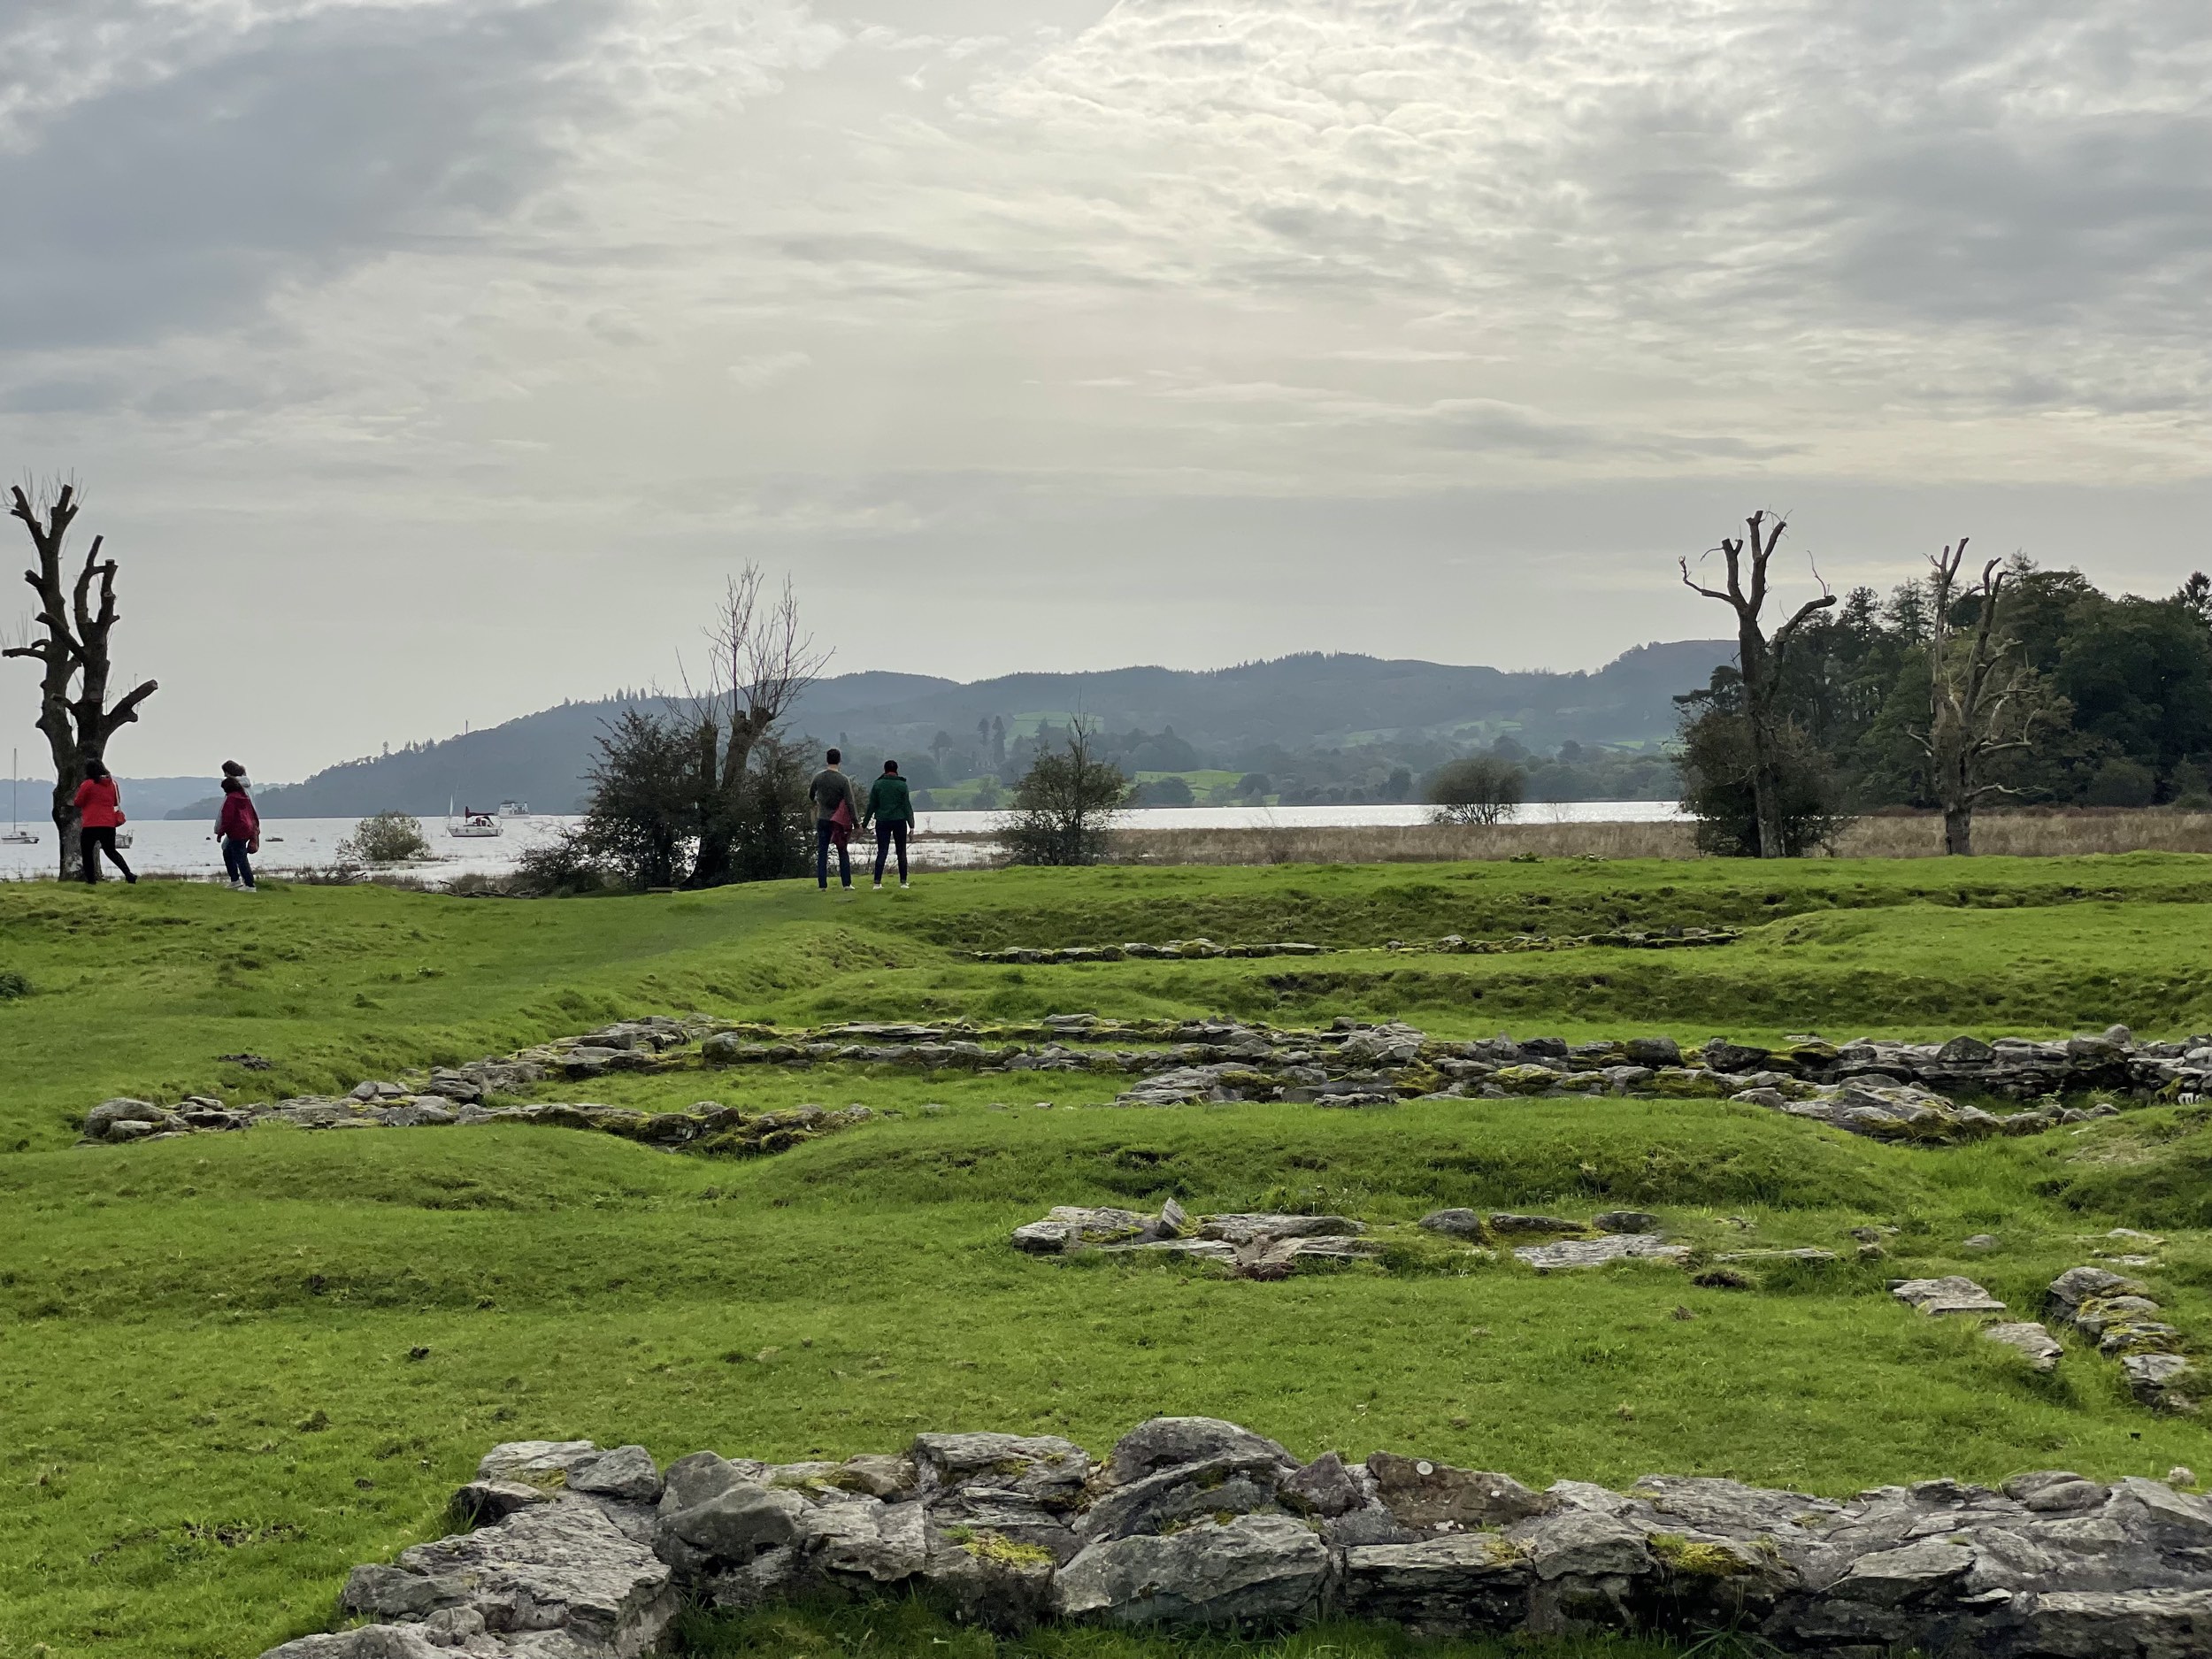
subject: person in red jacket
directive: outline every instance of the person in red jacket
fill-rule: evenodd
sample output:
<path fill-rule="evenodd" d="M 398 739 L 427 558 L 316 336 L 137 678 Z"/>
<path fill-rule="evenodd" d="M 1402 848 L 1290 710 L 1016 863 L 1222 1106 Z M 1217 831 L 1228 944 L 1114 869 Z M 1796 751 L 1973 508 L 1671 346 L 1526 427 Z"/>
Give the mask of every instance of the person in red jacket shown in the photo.
<path fill-rule="evenodd" d="M 257 892 L 248 855 L 258 853 L 259 818 L 238 776 L 226 776 L 221 780 L 224 797 L 215 828 L 233 889 L 247 892 Z"/>
<path fill-rule="evenodd" d="M 95 759 L 85 763 L 86 776 L 73 797 L 79 820 L 81 877 L 88 885 L 99 881 L 98 856 L 103 852 L 123 874 L 127 882 L 135 884 L 137 878 L 119 852 L 115 832 L 127 819 L 120 807 L 119 788 L 103 762 Z"/>

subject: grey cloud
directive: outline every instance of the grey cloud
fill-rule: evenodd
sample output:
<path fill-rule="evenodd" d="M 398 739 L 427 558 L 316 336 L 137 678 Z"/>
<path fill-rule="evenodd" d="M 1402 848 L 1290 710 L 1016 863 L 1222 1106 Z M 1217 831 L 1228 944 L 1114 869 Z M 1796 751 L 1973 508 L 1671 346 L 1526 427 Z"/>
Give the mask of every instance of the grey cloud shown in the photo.
<path fill-rule="evenodd" d="M 2212 111 L 2186 115 L 2107 117 L 2024 134 L 1929 134 L 1839 167 L 1824 183 L 1844 221 L 1835 235 L 1835 280 L 1846 293 L 1889 310 L 1945 319 L 1976 319 L 2031 324 L 2061 319 L 2108 301 L 2142 307 L 2146 320 L 2182 311 L 2202 315 L 2205 278 L 2212 272 Z"/>
<path fill-rule="evenodd" d="M 549 0 L 546 4 L 495 10 L 453 5 L 317 11 L 253 29 L 227 50 L 165 78 L 125 83 L 60 111 L 0 158 L 0 222 L 8 226 L 9 259 L 0 268 L 0 350 L 119 344 L 234 321 L 286 280 L 314 280 L 395 247 L 463 235 L 509 209 L 544 179 L 564 149 L 560 121 L 577 118 L 604 89 L 558 72 L 611 18 L 614 0 Z"/>

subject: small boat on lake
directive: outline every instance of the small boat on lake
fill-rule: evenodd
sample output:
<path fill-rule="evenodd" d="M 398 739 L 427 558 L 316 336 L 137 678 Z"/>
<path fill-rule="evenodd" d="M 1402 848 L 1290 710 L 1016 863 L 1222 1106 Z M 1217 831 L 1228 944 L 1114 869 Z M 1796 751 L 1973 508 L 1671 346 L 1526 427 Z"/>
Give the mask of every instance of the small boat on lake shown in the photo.
<path fill-rule="evenodd" d="M 471 808 L 463 809 L 457 817 L 453 812 L 452 803 L 449 799 L 447 833 L 453 838 L 495 838 L 502 834 L 501 826 L 493 813 Z"/>
<path fill-rule="evenodd" d="M 497 816 L 503 818 L 518 818 L 529 816 L 528 803 L 506 799 L 501 803 L 497 810 Z"/>
<path fill-rule="evenodd" d="M 11 767 L 11 827 L 8 833 L 0 836 L 0 844 L 27 845 L 37 844 L 39 838 L 35 833 L 23 829 L 17 816 L 17 773 L 19 769 L 19 751 L 12 750 Z"/>

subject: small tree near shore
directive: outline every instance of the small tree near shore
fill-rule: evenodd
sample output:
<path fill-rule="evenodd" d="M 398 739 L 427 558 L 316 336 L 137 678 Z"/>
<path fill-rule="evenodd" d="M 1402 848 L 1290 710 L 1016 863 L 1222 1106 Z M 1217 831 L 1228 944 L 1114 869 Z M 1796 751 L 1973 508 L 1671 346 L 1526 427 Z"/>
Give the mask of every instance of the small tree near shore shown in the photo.
<path fill-rule="evenodd" d="M 694 800 L 690 870 L 683 883 L 695 888 L 789 874 L 787 849 L 804 809 L 788 782 L 795 764 L 780 746 L 783 723 L 829 658 L 803 630 L 795 597 L 787 579 L 779 596 L 769 596 L 760 568 L 750 564 L 727 583 L 724 600 L 706 634 L 710 646 L 710 689 L 688 698 Z"/>
<path fill-rule="evenodd" d="M 1036 865 L 1085 865 L 1098 863 L 1105 852 L 1107 833 L 1129 793 L 1129 780 L 1117 765 L 1093 757 L 1090 730 L 1081 718 L 1072 718 L 1062 746 L 1040 753 L 1015 787 L 1013 810 L 999 833 L 1013 864 Z"/>
<path fill-rule="evenodd" d="M 42 664 L 38 728 L 48 739 L 56 779 L 50 813 L 58 838 L 58 874 L 65 879 L 78 873 L 80 856 L 73 800 L 88 761 L 104 761 L 109 742 L 118 728 L 138 718 L 138 707 L 157 689 L 157 682 L 148 679 L 112 704 L 107 700 L 111 667 L 110 638 L 119 617 L 115 595 L 116 561 L 101 559 L 104 537 L 95 537 L 73 582 L 64 572 L 63 544 L 82 504 L 73 483 L 31 494 L 21 485 L 11 488 L 9 513 L 27 527 L 35 549 L 36 567 L 24 574 L 37 597 L 36 629 L 0 650 L 0 657 L 32 659 Z"/>
<path fill-rule="evenodd" d="M 1494 756 L 1478 756 L 1448 763 L 1430 777 L 1426 792 L 1435 822 L 1488 826 L 1501 823 L 1525 798 L 1526 778 L 1525 772 L 1512 762 Z"/>
<path fill-rule="evenodd" d="M 410 814 L 391 811 L 374 814 L 362 819 L 352 834 L 341 841 L 336 850 L 341 865 L 385 865 L 428 857 L 432 850 L 419 820 Z"/>

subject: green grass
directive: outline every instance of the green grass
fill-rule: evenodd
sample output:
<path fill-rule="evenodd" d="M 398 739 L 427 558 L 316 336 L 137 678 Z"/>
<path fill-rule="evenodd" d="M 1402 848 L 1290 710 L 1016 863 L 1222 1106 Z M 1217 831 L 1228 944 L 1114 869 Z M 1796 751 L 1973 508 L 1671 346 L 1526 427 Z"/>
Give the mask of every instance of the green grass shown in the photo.
<path fill-rule="evenodd" d="M 895 1067 L 701 1068 L 539 1088 L 534 1095 L 651 1106 L 868 1102 L 888 1116 L 773 1158 L 666 1156 L 612 1137 L 524 1126 L 316 1134 L 278 1128 L 123 1148 L 71 1148 L 73 1114 L 110 1093 L 289 1093 L 505 1048 L 626 1014 L 688 1009 L 797 1023 L 859 1015 L 1238 1012 L 1277 1020 L 1400 1014 L 1440 1033 L 1671 1031 L 1674 1035 L 2062 1031 L 2124 1019 L 2151 1034 L 2212 1024 L 2212 983 L 2198 967 L 2212 895 L 2206 860 L 2139 857 L 1970 867 L 1687 864 L 973 873 L 842 905 L 802 883 L 710 895 L 522 904 L 349 888 L 272 888 L 254 907 L 211 887 L 0 887 L 0 964 L 31 987 L 0 1010 L 0 1655 L 241 1655 L 326 1624 L 345 1568 L 442 1531 L 444 1501 L 494 1440 L 555 1435 L 790 1457 L 896 1448 L 919 1428 L 1049 1429 L 1100 1449 L 1138 1419 L 1164 1410 L 1232 1416 L 1303 1451 L 1404 1448 L 1536 1481 L 1709 1471 L 1835 1493 L 1944 1472 L 1987 1480 L 2032 1466 L 2147 1475 L 2212 1457 L 2202 1427 L 2134 1407 L 2111 1363 L 2077 1346 L 2047 1379 L 1962 1327 L 1915 1317 L 1885 1294 L 1884 1276 L 1968 1271 L 2031 1317 L 2043 1285 L 2115 1225 L 2167 1233 L 2153 1289 L 2185 1332 L 2212 1331 L 2212 1112 L 2159 1107 L 2062 1133 L 1942 1151 L 1885 1147 L 1724 1102 L 1420 1102 L 1365 1113 L 1281 1106 L 1109 1110 L 1117 1079 L 1081 1074 L 919 1077 Z M 1054 1202 L 1153 1203 L 1171 1192 L 1194 1210 L 1326 1206 L 1399 1229 L 1438 1204 L 1563 1210 L 1645 1206 L 1708 1248 L 1820 1244 L 1846 1253 L 1831 1269 L 1766 1269 L 1752 1290 L 1708 1290 L 1644 1264 L 1548 1279 L 1421 1243 L 1371 1265 L 1260 1285 L 1158 1263 L 1019 1257 L 1004 1235 Z M 1724 921 L 1752 931 L 1722 950 L 998 967 L 961 954 L 995 942 L 1317 937 L 1343 944 L 1497 931 L 1532 909 L 1590 926 Z M 805 1655 L 953 1645 L 1002 1659 L 1152 1659 L 1162 1640 L 1064 1632 L 998 1646 L 901 1605 L 760 1616 L 696 1632 L 702 1652 Z M 1337 1632 L 1267 1646 L 1266 1659 L 1413 1651 L 1382 1632 Z M 1886 1262 L 1852 1260 L 1849 1228 L 1896 1225 Z M 274 1063 L 257 1076 L 217 1059 L 243 1050 Z"/>
<path fill-rule="evenodd" d="M 1326 1624 L 1272 1640 L 1221 1634 L 1175 1635 L 1064 1627 L 1042 1629 L 1018 1639 L 999 1638 L 975 1627 L 951 1623 L 916 1600 L 887 1600 L 860 1606 L 817 1606 L 772 1609 L 718 1619 L 694 1618 L 680 1628 L 687 1652 L 716 1659 L 872 1659 L 874 1655 L 917 1655 L 918 1659 L 1655 1659 L 1681 1651 L 1671 1645 L 1596 1636 L 1526 1640 L 1493 1640 L 1423 1641 L 1387 1629 L 1347 1624 Z M 1723 1647 L 1716 1659 L 1737 1651 Z"/>

